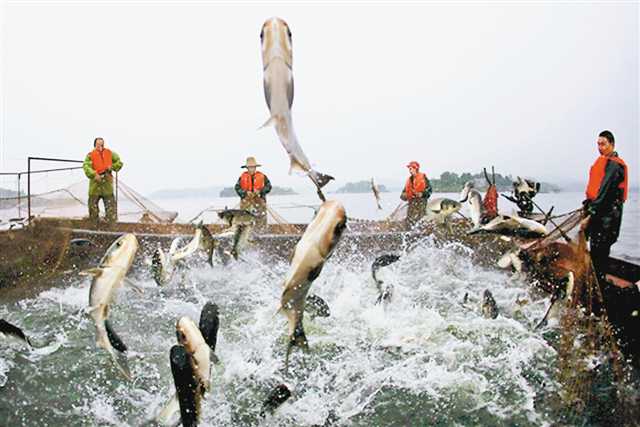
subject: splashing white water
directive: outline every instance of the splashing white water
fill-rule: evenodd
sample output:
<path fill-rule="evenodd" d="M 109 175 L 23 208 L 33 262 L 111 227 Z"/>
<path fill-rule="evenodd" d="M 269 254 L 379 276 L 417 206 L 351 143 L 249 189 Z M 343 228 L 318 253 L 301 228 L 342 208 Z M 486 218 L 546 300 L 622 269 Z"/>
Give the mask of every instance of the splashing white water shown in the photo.
<path fill-rule="evenodd" d="M 555 388 L 552 372 L 556 353 L 533 328 L 547 306 L 543 300 L 521 306 L 513 303 L 528 294 L 528 285 L 503 273 L 483 269 L 470 263 L 467 249 L 458 245 L 438 247 L 427 241 L 381 271 L 381 277 L 395 288 L 390 303 L 375 305 L 378 291 L 370 275 L 371 260 L 362 261 L 362 256 L 330 260 L 310 290 L 324 299 L 332 309 L 330 318 L 305 319 L 305 329 L 311 350 L 306 354 L 294 348 L 287 376 L 283 369 L 286 340 L 286 320 L 276 313 L 288 264 L 258 262 L 259 256 L 247 253 L 244 261 L 210 267 L 199 264 L 185 270 L 182 278 L 166 288 L 155 287 L 147 272 L 138 272 L 138 281 L 146 290 L 142 296 L 124 287 L 110 313 L 112 325 L 135 356 L 129 361 L 135 381 L 124 383 L 104 352 L 95 347 L 95 327 L 82 311 L 88 301 L 89 284 L 84 278 L 64 288 L 53 288 L 24 303 L 22 309 L 2 307 L 49 346 L 26 360 L 17 353 L 0 349 L 0 380 L 6 383 L 0 391 L 0 411 L 7 412 L 10 393 L 20 395 L 25 404 L 10 411 L 13 425 L 43 422 L 61 424 L 68 422 L 138 425 L 155 416 L 174 391 L 168 356 L 170 347 L 175 344 L 175 320 L 185 314 L 197 321 L 204 302 L 213 301 L 220 307 L 221 324 L 216 351 L 221 363 L 213 368 L 211 391 L 206 395 L 201 422 L 207 425 L 248 425 L 257 423 L 261 404 L 273 385 L 287 383 L 293 396 L 264 422 L 275 425 L 322 425 L 332 413 L 342 422 L 356 425 L 455 422 L 462 423 L 535 425 L 554 422 L 546 407 L 536 401 Z M 495 321 L 483 318 L 478 304 L 485 288 L 491 290 L 501 312 Z M 467 292 L 471 302 L 465 306 L 460 303 Z M 46 411 L 47 404 L 56 405 L 57 412 Z"/>

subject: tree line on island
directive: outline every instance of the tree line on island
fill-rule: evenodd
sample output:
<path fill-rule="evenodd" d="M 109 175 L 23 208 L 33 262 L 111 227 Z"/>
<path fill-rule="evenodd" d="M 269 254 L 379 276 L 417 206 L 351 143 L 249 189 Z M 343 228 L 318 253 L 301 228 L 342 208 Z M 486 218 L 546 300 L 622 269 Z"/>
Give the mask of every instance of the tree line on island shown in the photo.
<path fill-rule="evenodd" d="M 441 174 L 439 178 L 428 177 L 431 186 L 434 192 L 457 192 L 461 191 L 467 181 L 474 181 L 476 189 L 483 191 L 487 189 L 488 184 L 482 171 L 475 174 L 466 172 L 459 175 L 457 173 L 446 171 Z M 371 192 L 371 180 L 362 180 L 364 181 L 350 182 L 339 188 L 335 193 L 364 193 Z M 496 172 L 495 180 L 498 191 L 504 192 L 511 191 L 513 183 L 516 179 L 510 175 L 502 175 Z M 541 182 L 541 192 L 557 192 L 562 191 L 560 187 L 554 184 Z M 391 191 L 384 185 L 378 184 L 380 192 L 387 192 Z M 402 186 L 398 186 L 399 192 Z"/>

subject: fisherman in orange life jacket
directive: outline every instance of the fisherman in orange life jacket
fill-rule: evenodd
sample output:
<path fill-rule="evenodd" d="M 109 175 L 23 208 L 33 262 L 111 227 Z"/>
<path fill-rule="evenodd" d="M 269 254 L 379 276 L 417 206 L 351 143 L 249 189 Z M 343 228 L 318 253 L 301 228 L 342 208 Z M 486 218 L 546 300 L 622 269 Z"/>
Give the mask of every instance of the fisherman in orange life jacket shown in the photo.
<path fill-rule="evenodd" d="M 123 165 L 118 154 L 104 147 L 104 139 L 99 137 L 94 139 L 94 150 L 87 154 L 83 164 L 83 169 L 86 176 L 90 179 L 88 204 L 90 220 L 97 222 L 99 215 L 99 200 L 102 199 L 105 207 L 105 216 L 108 222 L 115 222 L 117 214 L 116 209 L 116 203 L 113 192 L 113 180 L 112 171 L 119 171 Z"/>
<path fill-rule="evenodd" d="M 407 224 L 410 228 L 414 225 L 425 215 L 427 203 L 432 191 L 429 181 L 425 174 L 419 171 L 420 166 L 417 161 L 412 161 L 406 166 L 409 168 L 410 176 L 407 180 L 403 191 L 400 197 L 402 201 L 408 201 Z"/>
<path fill-rule="evenodd" d="M 615 140 L 613 135 L 610 131 L 606 130 L 600 133 L 597 140 L 597 144 L 600 155 L 591 167 L 589 174 L 589 180 L 586 191 L 586 198 L 583 202 L 585 217 L 581 224 L 581 228 L 586 231 L 587 236 L 590 240 L 590 253 L 597 276 L 602 282 L 607 272 L 608 262 L 611 247 L 618 239 L 622 219 L 623 205 L 627 198 L 628 190 L 628 173 L 626 164 L 618 155 L 615 149 Z"/>
<path fill-rule="evenodd" d="M 266 226 L 267 222 L 266 201 L 266 195 L 271 191 L 272 187 L 270 182 L 266 175 L 256 170 L 261 165 L 257 163 L 254 157 L 247 157 L 246 164 L 240 167 L 248 170 L 242 173 L 235 187 L 236 192 L 241 199 L 240 208 L 250 211 L 257 216 L 256 225 L 261 227 Z"/>

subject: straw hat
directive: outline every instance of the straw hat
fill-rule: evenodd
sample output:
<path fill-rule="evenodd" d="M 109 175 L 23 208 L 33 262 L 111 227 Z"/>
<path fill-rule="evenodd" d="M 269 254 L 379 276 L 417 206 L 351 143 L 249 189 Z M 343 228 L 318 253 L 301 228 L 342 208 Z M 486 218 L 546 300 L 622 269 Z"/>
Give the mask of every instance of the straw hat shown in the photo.
<path fill-rule="evenodd" d="M 263 165 L 257 163 L 255 158 L 253 157 L 248 157 L 246 160 L 246 164 L 240 167 L 242 168 L 255 167 L 259 167 Z"/>

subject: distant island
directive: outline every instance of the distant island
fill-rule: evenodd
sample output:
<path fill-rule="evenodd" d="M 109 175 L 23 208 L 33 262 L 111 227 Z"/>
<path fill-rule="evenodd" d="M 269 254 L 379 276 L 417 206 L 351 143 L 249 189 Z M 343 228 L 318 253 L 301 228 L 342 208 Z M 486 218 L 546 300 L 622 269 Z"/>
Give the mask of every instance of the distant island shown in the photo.
<path fill-rule="evenodd" d="M 434 192 L 460 192 L 467 181 L 475 181 L 475 187 L 480 191 L 484 191 L 489 187 L 482 171 L 475 174 L 466 172 L 459 175 L 456 172 L 442 172 L 439 178 L 428 178 Z M 496 172 L 495 177 L 496 187 L 499 192 L 510 191 L 513 189 L 513 182 L 515 179 L 510 175 L 503 176 Z M 540 193 L 556 192 L 560 192 L 561 188 L 557 185 L 544 182 L 541 182 Z M 488 175 L 491 176 L 490 170 Z"/>
<path fill-rule="evenodd" d="M 292 188 L 284 187 L 272 186 L 272 189 L 268 195 L 294 195 L 298 194 Z M 219 192 L 219 197 L 238 197 L 234 187 L 225 187 Z"/>
<path fill-rule="evenodd" d="M 18 193 L 17 191 L 12 190 L 4 188 L 0 188 L 0 198 L 10 198 L 17 197 L 19 193 L 21 196 L 25 196 L 27 195 L 23 192 Z"/>
<path fill-rule="evenodd" d="M 337 193 L 367 193 L 372 192 L 371 185 L 371 181 L 365 181 L 351 182 L 346 184 L 334 192 Z M 376 184 L 380 192 L 390 192 L 384 185 Z"/>

